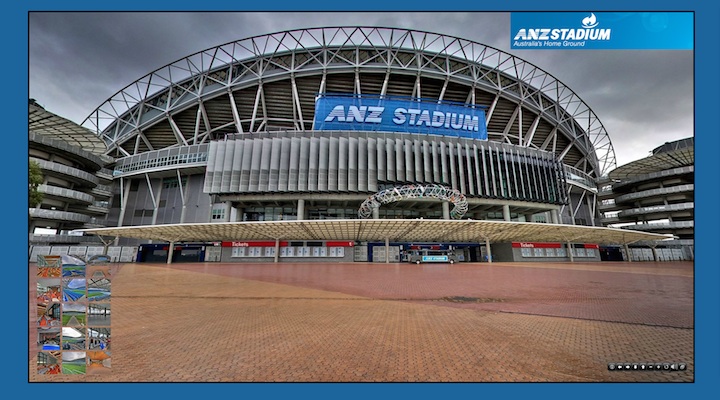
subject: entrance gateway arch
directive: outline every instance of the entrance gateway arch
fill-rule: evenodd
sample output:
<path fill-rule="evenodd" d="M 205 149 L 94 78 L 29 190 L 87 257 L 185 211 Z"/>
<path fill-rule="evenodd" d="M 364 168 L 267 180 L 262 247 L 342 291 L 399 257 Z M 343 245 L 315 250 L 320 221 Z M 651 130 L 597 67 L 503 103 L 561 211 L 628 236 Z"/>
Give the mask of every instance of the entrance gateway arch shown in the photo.
<path fill-rule="evenodd" d="M 383 205 L 403 200 L 423 198 L 434 198 L 454 204 L 454 208 L 449 211 L 449 219 L 460 220 L 468 210 L 468 204 L 464 195 L 458 190 L 435 184 L 429 184 L 425 185 L 417 184 L 410 184 L 397 187 L 389 188 L 378 192 L 370 197 L 362 203 L 358 211 L 359 218 L 364 219 L 373 218 L 373 214 Z"/>

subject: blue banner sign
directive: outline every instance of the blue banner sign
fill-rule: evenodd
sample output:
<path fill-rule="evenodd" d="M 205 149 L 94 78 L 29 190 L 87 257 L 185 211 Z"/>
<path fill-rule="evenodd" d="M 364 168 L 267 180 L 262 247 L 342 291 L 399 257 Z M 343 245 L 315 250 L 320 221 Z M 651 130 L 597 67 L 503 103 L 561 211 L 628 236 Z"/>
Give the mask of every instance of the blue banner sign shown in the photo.
<path fill-rule="evenodd" d="M 694 46 L 694 21 L 692 12 L 512 12 L 511 17 L 511 29 L 510 36 L 512 49 L 546 50 L 559 49 L 615 49 L 692 50 Z"/>
<path fill-rule="evenodd" d="M 448 256 L 422 256 L 422 261 L 425 262 L 446 262 L 449 260 Z"/>
<path fill-rule="evenodd" d="M 314 130 L 350 130 L 419 133 L 464 137 L 487 140 L 487 133 L 484 106 L 475 106 L 452 102 L 442 102 L 412 98 L 401 98 L 371 95 L 335 94 L 320 94 L 316 99 L 315 109 Z"/>

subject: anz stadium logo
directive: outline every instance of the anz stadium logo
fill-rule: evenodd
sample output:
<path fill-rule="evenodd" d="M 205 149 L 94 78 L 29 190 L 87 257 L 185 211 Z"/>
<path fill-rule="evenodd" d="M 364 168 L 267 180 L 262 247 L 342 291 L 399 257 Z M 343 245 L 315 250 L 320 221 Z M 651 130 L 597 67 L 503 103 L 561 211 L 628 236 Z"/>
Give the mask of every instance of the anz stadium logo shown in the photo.
<path fill-rule="evenodd" d="M 597 28 L 600 24 L 594 12 L 580 20 L 580 27 L 576 28 L 551 26 L 547 27 L 523 27 L 518 29 L 513 39 L 513 47 L 553 47 L 557 48 L 580 47 L 584 47 L 587 41 L 610 41 L 612 30 L 608 28 Z"/>

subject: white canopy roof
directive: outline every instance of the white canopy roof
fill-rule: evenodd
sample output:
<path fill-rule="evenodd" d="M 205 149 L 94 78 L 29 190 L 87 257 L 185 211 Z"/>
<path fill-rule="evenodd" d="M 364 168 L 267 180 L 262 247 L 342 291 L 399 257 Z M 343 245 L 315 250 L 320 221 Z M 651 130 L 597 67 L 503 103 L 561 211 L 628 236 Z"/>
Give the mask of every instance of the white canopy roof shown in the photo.
<path fill-rule="evenodd" d="M 413 242 L 419 241 L 438 242 L 516 242 L 522 241 L 545 242 L 579 242 L 603 244 L 627 244 L 645 240 L 673 239 L 672 235 L 657 234 L 623 229 L 555 224 L 475 220 L 371 219 L 338 220 L 269 221 L 257 222 L 199 223 L 86 229 L 80 231 L 90 234 L 173 242 L 259 240 L 333 240 L 382 241 L 386 240 Z"/>

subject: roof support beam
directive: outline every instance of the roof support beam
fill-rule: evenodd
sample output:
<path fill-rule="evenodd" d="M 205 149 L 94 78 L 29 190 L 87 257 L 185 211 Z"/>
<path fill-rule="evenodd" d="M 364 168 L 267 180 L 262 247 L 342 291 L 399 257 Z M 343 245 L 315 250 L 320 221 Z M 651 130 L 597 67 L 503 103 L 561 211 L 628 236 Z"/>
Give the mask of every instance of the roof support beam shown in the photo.
<path fill-rule="evenodd" d="M 235 100 L 232 92 L 231 89 L 228 89 L 228 95 L 234 122 L 236 129 L 237 133 L 244 133 L 242 126 L 241 121 Z"/>
<path fill-rule="evenodd" d="M 201 107 L 198 106 L 196 117 L 195 128 L 194 128 L 192 144 L 197 144 L 198 137 L 200 129 L 200 124 L 202 120 L 202 111 Z"/>
<path fill-rule="evenodd" d="M 255 123 L 257 115 L 258 109 L 262 94 L 263 89 L 263 85 L 261 81 L 258 85 L 255 98 L 252 115 L 250 124 L 250 128 L 249 130 L 251 133 L 254 132 Z"/>
<path fill-rule="evenodd" d="M 497 93 L 487 113 L 486 118 L 486 129 L 489 124 L 490 120 L 497 105 L 500 95 L 500 93 Z"/>
<path fill-rule="evenodd" d="M 178 144 L 186 146 L 188 146 L 188 143 L 178 126 L 177 126 L 175 122 L 170 114 L 167 114 L 167 118 L 178 143 Z"/>
<path fill-rule="evenodd" d="M 143 141 L 150 151 L 154 151 L 155 149 L 154 147 L 149 141 L 143 132 L 139 131 L 137 135 L 137 137 Z M 136 149 L 136 151 L 133 155 L 138 154 Z"/>
<path fill-rule="evenodd" d="M 299 129 L 301 131 L 305 131 L 305 127 L 300 100 L 297 87 L 296 80 L 294 75 L 291 76 L 292 91 L 292 95 L 294 102 L 294 107 L 296 110 L 296 114 L 298 119 Z"/>
<path fill-rule="evenodd" d="M 574 141 L 575 143 L 574 139 L 561 153 L 558 157 L 558 160 L 562 161 L 563 159 L 574 145 Z"/>
<path fill-rule="evenodd" d="M 518 115 L 520 107 L 519 104 L 514 110 L 504 129 L 503 130 L 502 134 L 504 137 L 507 142 L 508 140 L 508 135 L 512 126 L 515 122 L 518 116 Z"/>
<path fill-rule="evenodd" d="M 525 146 L 527 147 L 531 146 L 540 118 L 539 114 L 534 120 L 531 126 L 528 131 L 527 137 L 525 142 Z"/>
<path fill-rule="evenodd" d="M 212 128 L 209 119 L 205 106 L 203 101 L 199 101 L 199 108 L 202 112 L 203 123 L 204 123 L 205 128 L 205 132 L 210 132 Z"/>

